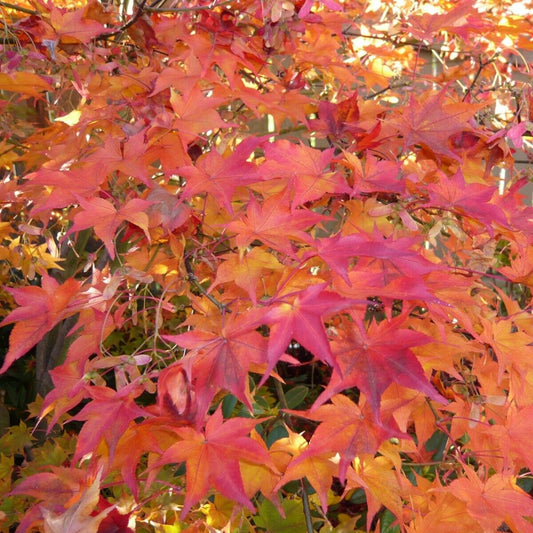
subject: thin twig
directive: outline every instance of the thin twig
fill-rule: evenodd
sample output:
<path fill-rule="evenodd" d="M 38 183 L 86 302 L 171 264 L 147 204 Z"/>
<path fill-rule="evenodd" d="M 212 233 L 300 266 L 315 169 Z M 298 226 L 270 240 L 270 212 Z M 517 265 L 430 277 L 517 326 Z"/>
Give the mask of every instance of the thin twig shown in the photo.
<path fill-rule="evenodd" d="M 41 14 L 37 11 L 10 3 L 2 1 L 0 1 L 0 6 L 10 9 L 12 9 L 26 14 L 33 15 L 39 15 Z"/>
<path fill-rule="evenodd" d="M 206 291 L 199 282 L 197 277 L 192 266 L 191 259 L 192 258 L 184 256 L 184 261 L 186 269 L 188 275 L 187 278 L 190 283 L 203 295 L 209 299 L 221 312 L 231 313 L 231 310 L 224 304 L 219 301 Z"/>
<path fill-rule="evenodd" d="M 118 28 L 110 32 L 105 32 L 97 36 L 94 40 L 103 39 L 117 35 L 122 33 L 130 27 L 135 24 L 145 11 L 145 5 L 148 0 L 142 0 L 138 6 L 135 12 L 129 20 Z"/>
<path fill-rule="evenodd" d="M 306 524 L 307 533 L 313 533 L 314 529 L 313 528 L 310 509 L 309 500 L 306 483 L 306 478 L 303 478 L 300 480 L 302 489 L 302 500 L 305 518 Z"/>
<path fill-rule="evenodd" d="M 307 488 L 306 479 L 302 478 L 300 481 L 302 490 L 302 502 L 306 525 L 307 533 L 313 533 L 314 529 L 313 529 L 311 513 Z M 289 408 L 284 391 L 280 382 L 276 379 L 274 383 L 277 395 L 282 409 L 287 409 Z M 292 430 L 290 422 L 287 417 L 285 421 L 288 427 Z"/>
<path fill-rule="evenodd" d="M 397 88 L 407 87 L 411 85 L 411 82 L 400 82 L 396 84 L 392 83 L 390 84 L 386 87 L 382 89 L 371 94 L 369 94 L 363 97 L 363 100 L 370 100 L 390 90 L 399 89 Z"/>
<path fill-rule="evenodd" d="M 162 13 L 172 13 L 191 12 L 205 10 L 211 10 L 217 7 L 231 3 L 234 0 L 223 0 L 223 1 L 206 5 L 201 6 L 197 6 L 174 8 L 170 8 L 146 7 L 145 10 L 147 12 Z"/>
<path fill-rule="evenodd" d="M 480 58 L 482 57 L 478 58 L 478 68 L 470 85 L 466 91 L 462 100 L 465 101 L 468 96 L 472 91 L 483 69 L 496 60 L 496 56 L 495 56 L 484 63 Z"/>

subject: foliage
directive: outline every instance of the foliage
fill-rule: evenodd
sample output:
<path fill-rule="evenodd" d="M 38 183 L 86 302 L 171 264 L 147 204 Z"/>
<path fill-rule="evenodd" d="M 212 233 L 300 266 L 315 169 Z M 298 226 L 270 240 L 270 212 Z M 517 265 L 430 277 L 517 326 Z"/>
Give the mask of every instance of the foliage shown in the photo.
<path fill-rule="evenodd" d="M 16 421 L 14 388 L 6 386 L 13 423 L 0 438 L 1 531 L 201 531 L 440 532 L 533 531 L 533 508 L 529 420 L 533 413 L 533 333 L 531 315 L 533 212 L 520 195 L 530 176 L 514 163 L 517 150 L 528 157 L 533 117 L 531 81 L 531 2 L 473 1 L 247 0 L 179 3 L 142 0 L 128 16 L 110 3 L 30 0 L 19 5 L 1 2 L 5 38 L 0 48 L 1 185 L 0 268 L 3 326 L 11 327 L 1 371 L 9 373 L 35 354 L 37 391 L 49 369 L 52 386 L 29 407 L 30 419 Z"/>

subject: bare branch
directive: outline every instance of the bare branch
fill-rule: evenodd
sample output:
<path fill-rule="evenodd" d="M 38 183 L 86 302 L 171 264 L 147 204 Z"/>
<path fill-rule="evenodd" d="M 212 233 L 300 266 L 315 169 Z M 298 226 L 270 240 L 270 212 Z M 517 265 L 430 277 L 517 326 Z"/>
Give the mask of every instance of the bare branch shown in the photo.
<path fill-rule="evenodd" d="M 138 19 L 142 16 L 143 12 L 145 12 L 145 6 L 148 0 L 142 0 L 138 6 L 136 11 L 128 21 L 118 28 L 108 33 L 103 33 L 96 37 L 96 40 L 100 39 L 104 39 L 122 33 L 127 29 L 136 23 Z"/>

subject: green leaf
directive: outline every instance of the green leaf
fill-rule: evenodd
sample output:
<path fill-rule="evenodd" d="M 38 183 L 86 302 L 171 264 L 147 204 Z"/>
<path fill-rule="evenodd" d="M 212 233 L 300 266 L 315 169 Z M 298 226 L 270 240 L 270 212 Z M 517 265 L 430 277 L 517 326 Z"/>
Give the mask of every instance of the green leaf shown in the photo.
<path fill-rule="evenodd" d="M 283 500 L 282 505 L 285 515 L 285 519 L 281 516 L 275 506 L 268 500 L 264 500 L 258 507 L 258 515 L 254 519 L 256 525 L 265 529 L 269 533 L 305 533 L 307 532 L 302 502 L 299 500 Z"/>
<path fill-rule="evenodd" d="M 231 414 L 232 414 L 237 402 L 237 398 L 233 395 L 229 394 L 224 397 L 224 398 L 222 402 L 222 411 L 224 418 L 230 418 Z"/>
<path fill-rule="evenodd" d="M 288 437 L 289 435 L 285 426 L 280 424 L 272 428 L 266 440 L 267 446 L 270 447 L 273 443 L 282 438 Z"/>
<path fill-rule="evenodd" d="M 290 409 L 294 409 L 301 405 L 304 400 L 307 396 L 309 391 L 308 387 L 303 385 L 299 385 L 294 387 L 287 391 L 285 395 L 288 406 Z"/>
<path fill-rule="evenodd" d="M 400 527 L 398 524 L 394 525 L 397 520 L 396 516 L 387 509 L 386 508 L 381 517 L 380 523 L 381 523 L 380 529 L 380 533 L 400 533 Z"/>

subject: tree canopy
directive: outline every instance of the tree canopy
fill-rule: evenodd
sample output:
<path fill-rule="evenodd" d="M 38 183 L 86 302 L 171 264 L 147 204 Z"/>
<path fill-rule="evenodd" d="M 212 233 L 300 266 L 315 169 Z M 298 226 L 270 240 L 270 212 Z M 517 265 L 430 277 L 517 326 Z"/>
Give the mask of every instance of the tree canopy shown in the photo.
<path fill-rule="evenodd" d="M 4 36 L 0 44 L 0 240 L 1 325 L 6 345 L 0 361 L 1 410 L 12 418 L 0 423 L 0 530 L 23 532 L 313 532 L 448 533 L 533 532 L 533 481 L 529 422 L 533 413 L 533 211 L 530 200 L 533 111 L 533 3 L 502 0 L 261 0 L 142 0 L 134 4 L 97 1 L 21 0 L 15 4 L 0 1 Z"/>

